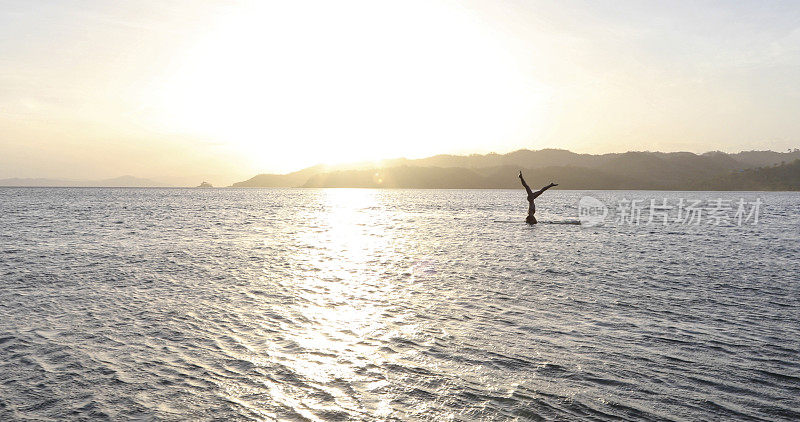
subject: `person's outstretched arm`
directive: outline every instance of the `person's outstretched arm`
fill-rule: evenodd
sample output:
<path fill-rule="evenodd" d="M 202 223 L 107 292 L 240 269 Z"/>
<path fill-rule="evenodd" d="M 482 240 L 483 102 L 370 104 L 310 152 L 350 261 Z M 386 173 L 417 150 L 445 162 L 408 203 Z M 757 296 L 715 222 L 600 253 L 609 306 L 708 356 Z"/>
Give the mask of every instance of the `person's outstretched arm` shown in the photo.
<path fill-rule="evenodd" d="M 522 175 L 521 169 L 518 176 L 520 179 L 522 184 L 526 190 L 528 195 L 532 195 L 533 193 L 531 189 L 525 181 Z"/>
<path fill-rule="evenodd" d="M 552 187 L 557 186 L 557 184 L 551 182 L 549 185 L 545 186 L 539 190 L 533 193 L 533 198 L 535 198 L 542 194 L 543 192 Z"/>

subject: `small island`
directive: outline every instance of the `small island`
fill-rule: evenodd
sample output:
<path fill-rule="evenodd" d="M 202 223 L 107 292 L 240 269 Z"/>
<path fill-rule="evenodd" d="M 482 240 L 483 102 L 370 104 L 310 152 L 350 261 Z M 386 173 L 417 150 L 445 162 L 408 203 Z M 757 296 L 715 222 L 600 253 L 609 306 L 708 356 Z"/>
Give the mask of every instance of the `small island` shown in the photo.
<path fill-rule="evenodd" d="M 213 185 L 212 185 L 204 180 L 199 186 L 196 187 L 200 188 L 213 188 Z"/>

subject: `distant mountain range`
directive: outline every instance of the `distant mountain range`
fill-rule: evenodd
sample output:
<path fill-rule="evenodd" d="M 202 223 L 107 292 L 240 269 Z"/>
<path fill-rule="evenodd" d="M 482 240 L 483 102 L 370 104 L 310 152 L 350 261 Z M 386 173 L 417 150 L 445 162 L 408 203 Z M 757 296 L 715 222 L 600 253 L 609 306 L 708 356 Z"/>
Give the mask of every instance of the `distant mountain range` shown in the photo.
<path fill-rule="evenodd" d="M 800 190 L 800 149 L 782 153 L 770 151 L 747 151 L 731 154 L 720 152 L 697 154 L 686 152 L 665 153 L 657 152 L 633 152 L 593 155 L 556 149 L 520 150 L 506 154 L 442 155 L 419 159 L 398 159 L 331 166 L 319 165 L 286 174 L 260 174 L 245 181 L 234 183 L 231 187 L 309 187 L 420 188 L 521 188 L 516 173 L 521 169 L 532 186 L 543 185 L 551 181 L 558 182 L 561 189 L 638 189 L 661 190 Z M 176 185 L 132 176 L 123 176 L 111 179 L 87 180 L 25 178 L 0 179 L 0 186 L 47 187 L 159 187 Z"/>
<path fill-rule="evenodd" d="M 165 184 L 148 179 L 131 176 L 121 176 L 121 177 L 99 180 L 82 180 L 60 179 L 34 178 L 18 178 L 0 179 L 0 186 L 31 187 L 159 187 L 166 186 Z"/>
<path fill-rule="evenodd" d="M 520 188 L 516 172 L 521 169 L 531 185 L 542 185 L 555 180 L 561 189 L 641 189 L 664 190 L 800 190 L 800 149 L 784 153 L 769 151 L 747 151 L 734 154 L 711 152 L 700 154 L 689 153 L 633 152 L 595 155 L 574 153 L 566 150 L 545 149 L 541 150 L 521 150 L 505 154 L 471 155 L 467 156 L 441 155 L 420 159 L 406 159 L 386 160 L 379 163 L 360 163 L 337 166 L 315 166 L 287 174 L 261 174 L 242 182 L 234 183 L 232 187 L 320 187 L 417 188 Z"/>

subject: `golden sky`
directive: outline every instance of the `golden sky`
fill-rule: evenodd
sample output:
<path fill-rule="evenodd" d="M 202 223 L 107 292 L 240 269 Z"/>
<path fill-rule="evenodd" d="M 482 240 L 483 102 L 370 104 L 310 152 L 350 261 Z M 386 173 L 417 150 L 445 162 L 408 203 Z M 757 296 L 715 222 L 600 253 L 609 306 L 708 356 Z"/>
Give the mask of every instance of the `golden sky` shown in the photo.
<path fill-rule="evenodd" d="M 106 178 L 126 174 L 192 184 L 198 177 L 225 184 L 263 172 L 285 172 L 316 164 L 452 153 L 507 152 L 522 148 L 559 148 L 595 153 L 634 150 L 691 151 L 759 149 L 783 150 L 798 146 L 800 95 L 800 5 L 794 2 L 520 1 L 204 1 L 172 0 L 121 2 L 95 1 L 0 1 L 0 177 Z"/>

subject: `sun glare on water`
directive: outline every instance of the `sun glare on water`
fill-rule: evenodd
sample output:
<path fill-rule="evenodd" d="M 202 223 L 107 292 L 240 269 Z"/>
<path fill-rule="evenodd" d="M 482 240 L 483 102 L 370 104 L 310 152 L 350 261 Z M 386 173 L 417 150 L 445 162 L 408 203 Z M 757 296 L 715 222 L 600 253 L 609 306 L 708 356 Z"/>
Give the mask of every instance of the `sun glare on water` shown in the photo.
<path fill-rule="evenodd" d="M 224 17 L 173 66 L 160 91 L 161 119 L 177 130 L 206 137 L 231 145 L 257 164 L 280 170 L 291 170 L 303 165 L 417 156 L 479 148 L 488 142 L 501 143 L 519 137 L 541 117 L 544 88 L 527 79 L 494 37 L 491 30 L 464 9 L 431 2 L 376 3 L 372 2 L 259 2 L 246 5 Z"/>

